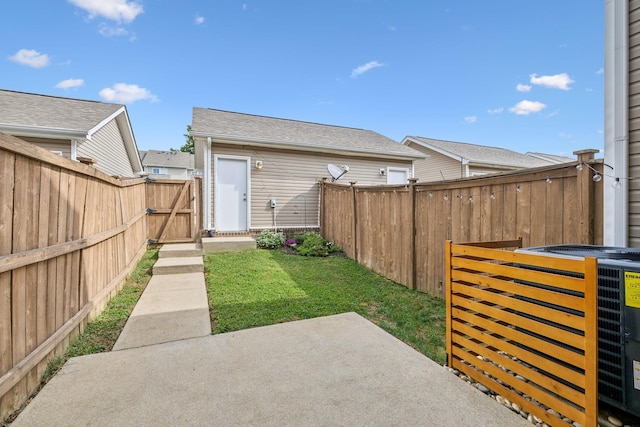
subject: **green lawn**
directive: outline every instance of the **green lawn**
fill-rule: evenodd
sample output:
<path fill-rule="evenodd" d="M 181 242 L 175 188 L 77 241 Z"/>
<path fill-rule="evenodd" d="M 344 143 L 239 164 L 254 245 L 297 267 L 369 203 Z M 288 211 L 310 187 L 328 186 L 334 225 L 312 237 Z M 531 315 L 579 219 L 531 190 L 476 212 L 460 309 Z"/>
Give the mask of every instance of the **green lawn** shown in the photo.
<path fill-rule="evenodd" d="M 321 258 L 290 255 L 278 251 L 256 250 L 238 253 L 225 253 L 205 256 L 205 267 L 207 274 L 209 303 L 212 308 L 212 320 L 215 333 L 220 333 L 290 321 L 330 315 L 353 311 L 361 315 L 437 362 L 445 363 L 445 305 L 443 300 L 404 287 L 375 274 L 352 260 L 336 256 Z"/>

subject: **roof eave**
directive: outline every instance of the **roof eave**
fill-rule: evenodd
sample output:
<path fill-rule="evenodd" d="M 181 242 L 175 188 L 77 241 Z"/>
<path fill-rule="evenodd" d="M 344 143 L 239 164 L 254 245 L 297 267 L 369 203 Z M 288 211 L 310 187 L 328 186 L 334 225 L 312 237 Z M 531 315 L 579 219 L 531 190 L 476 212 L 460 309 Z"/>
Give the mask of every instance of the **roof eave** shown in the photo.
<path fill-rule="evenodd" d="M 464 165 L 469 164 L 469 160 L 463 157 L 456 154 L 439 148 L 427 143 L 423 141 L 418 140 L 409 136 L 407 136 L 402 142 L 403 145 L 408 145 L 409 142 L 413 142 L 426 148 L 434 151 L 438 153 L 451 158 L 457 161 L 460 161 Z"/>
<path fill-rule="evenodd" d="M 469 161 L 469 166 L 478 167 L 485 167 L 494 168 L 507 169 L 514 170 L 527 168 L 527 166 L 511 165 L 507 164 L 493 163 L 487 162 Z"/>
<path fill-rule="evenodd" d="M 53 128 L 33 126 L 29 126 L 5 124 L 0 124 L 0 132 L 6 133 L 17 137 L 21 136 L 32 137 L 56 139 L 66 139 L 70 140 L 75 139 L 90 139 L 90 136 L 87 131 L 74 129 Z"/>
<path fill-rule="evenodd" d="M 124 105 L 114 113 L 94 127 L 91 131 L 94 132 L 105 125 L 111 120 L 116 119 L 121 130 L 125 144 L 125 149 L 131 162 L 132 169 L 134 174 L 142 173 L 144 169 L 141 160 L 131 125 L 126 108 Z"/>
<path fill-rule="evenodd" d="M 291 143 L 274 140 L 267 140 L 247 137 L 239 138 L 226 135 L 221 135 L 211 134 L 204 132 L 193 132 L 192 130 L 191 135 L 195 137 L 211 138 L 215 142 L 221 142 L 232 145 L 250 145 L 268 148 L 274 148 L 310 152 L 319 152 L 333 154 L 337 152 L 365 157 L 396 159 L 412 161 L 418 159 L 426 158 L 426 155 L 419 155 L 383 153 L 354 149 L 347 149 L 335 147 L 324 147 L 310 144 L 300 143 Z"/>

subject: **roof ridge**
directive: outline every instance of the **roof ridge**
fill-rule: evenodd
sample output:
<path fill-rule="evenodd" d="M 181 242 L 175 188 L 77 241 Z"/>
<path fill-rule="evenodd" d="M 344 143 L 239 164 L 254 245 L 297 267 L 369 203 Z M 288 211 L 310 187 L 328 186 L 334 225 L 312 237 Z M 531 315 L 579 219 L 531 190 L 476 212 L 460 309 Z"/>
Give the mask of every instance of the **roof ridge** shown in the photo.
<path fill-rule="evenodd" d="M 245 116 L 249 116 L 261 118 L 271 119 L 283 121 L 300 123 L 311 124 L 320 126 L 331 127 L 363 131 L 370 132 L 376 132 L 368 129 L 345 126 L 329 124 L 320 123 L 302 120 L 297 120 L 293 119 L 270 116 L 262 115 L 258 114 L 244 113 L 232 111 L 205 107 L 193 107 L 208 110 L 241 115 Z"/>
<path fill-rule="evenodd" d="M 414 136 L 417 138 L 434 141 L 450 143 L 467 145 L 485 148 L 499 149 L 511 151 L 515 153 L 516 153 L 523 154 L 507 148 L 494 146 L 477 144 L 465 142 L 454 141 L 431 138 L 419 136 Z"/>
<path fill-rule="evenodd" d="M 6 89 L 1 89 L 0 87 L 0 91 L 5 92 L 35 96 L 51 98 L 66 100 L 86 102 L 89 102 L 106 105 L 125 106 L 124 104 L 120 104 L 95 100 L 76 98 L 67 97 L 55 95 L 43 94 L 28 92 Z"/>

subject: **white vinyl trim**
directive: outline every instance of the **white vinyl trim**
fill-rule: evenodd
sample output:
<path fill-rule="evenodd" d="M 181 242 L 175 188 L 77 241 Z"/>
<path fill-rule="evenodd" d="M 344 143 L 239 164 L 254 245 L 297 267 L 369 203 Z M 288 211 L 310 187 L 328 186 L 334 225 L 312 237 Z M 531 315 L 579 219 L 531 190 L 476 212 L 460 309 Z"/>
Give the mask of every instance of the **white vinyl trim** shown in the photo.
<path fill-rule="evenodd" d="M 606 176 L 602 183 L 604 187 L 604 244 L 608 246 L 615 246 L 626 247 L 628 243 L 628 232 L 629 216 L 628 201 L 629 197 L 628 174 L 629 153 L 628 124 L 629 117 L 628 102 L 629 83 L 628 78 L 628 0 L 606 0 L 605 7 L 605 124 L 604 141 L 605 163 L 611 166 L 613 170 L 605 171 L 607 175 L 613 175 L 620 178 L 620 188 L 613 188 L 613 178 Z"/>

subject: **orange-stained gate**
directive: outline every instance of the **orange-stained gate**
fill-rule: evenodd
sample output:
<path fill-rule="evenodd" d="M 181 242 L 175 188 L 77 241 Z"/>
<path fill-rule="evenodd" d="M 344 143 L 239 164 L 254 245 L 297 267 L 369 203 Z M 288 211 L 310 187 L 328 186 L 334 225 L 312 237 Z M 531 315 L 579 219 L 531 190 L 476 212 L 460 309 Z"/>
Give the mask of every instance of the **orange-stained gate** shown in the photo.
<path fill-rule="evenodd" d="M 177 243 L 194 242 L 196 238 L 196 231 L 195 200 L 196 196 L 194 180 L 147 180 L 146 202 L 148 217 L 148 238 L 150 243 Z"/>

